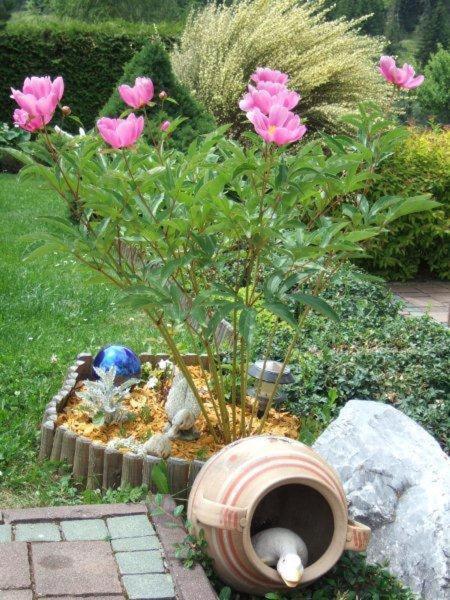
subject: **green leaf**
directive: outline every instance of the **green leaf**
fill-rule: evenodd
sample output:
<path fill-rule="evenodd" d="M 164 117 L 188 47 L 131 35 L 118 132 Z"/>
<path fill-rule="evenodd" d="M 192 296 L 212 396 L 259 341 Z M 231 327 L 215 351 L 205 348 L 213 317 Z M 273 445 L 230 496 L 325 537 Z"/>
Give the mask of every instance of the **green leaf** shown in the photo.
<path fill-rule="evenodd" d="M 93 425 L 97 426 L 101 426 L 104 425 L 105 419 L 105 415 L 103 411 L 100 411 L 96 413 L 92 419 L 92 421 Z"/>
<path fill-rule="evenodd" d="M 168 471 L 167 466 L 165 462 L 161 460 L 161 461 L 152 468 L 151 475 L 151 480 L 155 485 L 159 493 L 164 494 L 169 494 L 170 492 Z"/>
<path fill-rule="evenodd" d="M 363 230 L 356 230 L 348 233 L 342 236 L 339 241 L 352 242 L 357 242 L 365 240 L 378 235 L 380 232 L 380 228 L 376 227 L 371 228 Z"/>
<path fill-rule="evenodd" d="M 414 213 L 428 211 L 441 206 L 440 203 L 430 199 L 429 195 L 421 195 L 404 200 L 399 206 L 389 213 L 386 222 L 390 222 L 406 215 Z"/>
<path fill-rule="evenodd" d="M 298 326 L 297 325 L 297 320 L 290 310 L 288 306 L 280 302 L 264 302 L 263 306 L 273 314 L 294 327 Z"/>
<path fill-rule="evenodd" d="M 319 313 L 326 317 L 338 322 L 339 318 L 336 312 L 332 308 L 329 304 L 322 299 L 316 296 L 311 295 L 298 292 L 290 296 L 296 301 L 309 306 Z"/>
<path fill-rule="evenodd" d="M 242 337 L 248 342 L 251 338 L 252 333 L 254 328 L 256 317 L 255 311 L 253 309 L 246 307 L 241 312 L 239 318 L 239 332 Z"/>

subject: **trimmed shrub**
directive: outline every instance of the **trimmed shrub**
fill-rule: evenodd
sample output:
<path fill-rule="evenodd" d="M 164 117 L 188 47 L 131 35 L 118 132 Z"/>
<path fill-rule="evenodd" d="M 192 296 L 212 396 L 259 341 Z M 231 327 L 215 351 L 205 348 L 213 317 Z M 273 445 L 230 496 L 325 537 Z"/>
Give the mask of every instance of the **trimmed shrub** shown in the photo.
<path fill-rule="evenodd" d="M 364 100 L 384 101 L 389 91 L 374 66 L 374 61 L 382 52 L 383 46 L 380 39 L 359 34 L 356 21 L 327 21 L 324 0 L 300 3 L 296 0 L 243 0 L 229 5 L 209 4 L 201 11 L 190 15 L 179 45 L 172 54 L 172 63 L 176 74 L 216 117 L 219 123 L 232 123 L 236 132 L 240 132 L 246 126 L 238 105 L 239 98 L 243 95 L 250 76 L 257 66 L 267 66 L 288 73 L 291 78 L 291 87 L 302 94 L 299 110 L 311 129 L 321 128 L 334 129 L 341 115 L 354 111 L 358 103 Z"/>
<path fill-rule="evenodd" d="M 73 113 L 79 117 L 85 127 L 89 128 L 93 126 L 95 118 L 109 96 L 113 86 L 122 73 L 123 66 L 143 45 L 154 28 L 128 25 L 126 29 L 111 24 L 95 25 L 73 22 L 63 23 L 51 20 L 10 23 L 0 33 L 0 55 L 8 58 L 0 62 L 0 121 L 10 122 L 14 103 L 9 99 L 10 87 L 21 87 L 26 75 L 63 75 L 66 85 L 64 103 L 71 106 Z"/>
<path fill-rule="evenodd" d="M 173 73 L 168 55 L 162 44 L 158 42 L 146 44 L 126 65 L 122 76 L 115 86 L 112 95 L 101 111 L 101 115 L 108 116 L 115 116 L 123 112 L 126 107 L 117 91 L 117 86 L 123 83 L 133 85 L 136 76 L 147 76 L 151 78 L 155 86 L 155 96 L 162 90 L 166 91 L 177 103 L 165 102 L 161 109 L 161 103 L 157 101 L 156 107 L 150 109 L 152 116 L 151 122 L 154 123 L 155 131 L 164 120 L 172 120 L 180 115 L 187 119 L 173 132 L 172 143 L 179 148 L 186 147 L 197 135 L 211 131 L 215 125 L 212 117 L 190 94 L 186 88 L 178 82 Z"/>
<path fill-rule="evenodd" d="M 409 215 L 393 224 L 390 234 L 379 238 L 368 250 L 371 258 L 362 265 L 392 280 L 396 279 L 403 280 L 411 278 L 421 271 L 429 272 L 438 277 L 446 280 L 450 278 L 450 130 L 414 131 L 390 160 L 386 162 L 370 192 L 372 196 L 378 197 L 395 194 L 412 196 L 424 193 L 431 193 L 436 201 L 442 202 L 442 208 L 426 214 Z"/>

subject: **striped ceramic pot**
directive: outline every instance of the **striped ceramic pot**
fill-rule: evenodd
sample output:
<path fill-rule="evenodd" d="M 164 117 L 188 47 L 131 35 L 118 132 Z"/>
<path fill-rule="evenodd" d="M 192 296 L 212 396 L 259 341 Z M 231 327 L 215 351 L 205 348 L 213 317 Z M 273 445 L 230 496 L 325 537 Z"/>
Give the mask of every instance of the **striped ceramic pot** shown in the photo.
<path fill-rule="evenodd" d="M 233 442 L 207 461 L 196 478 L 189 497 L 188 516 L 196 533 L 203 528 L 208 546 L 208 552 L 221 579 L 238 591 L 263 595 L 269 591 L 287 589 L 276 570 L 264 564 L 252 548 L 251 537 L 260 531 L 275 526 L 288 528 L 298 533 L 307 545 L 309 557 L 300 585 L 308 585 L 328 571 L 337 561 L 345 549 L 365 551 L 370 537 L 370 529 L 362 524 L 349 521 L 345 494 L 337 473 L 320 455 L 304 444 L 287 438 L 272 436 L 255 436 Z"/>

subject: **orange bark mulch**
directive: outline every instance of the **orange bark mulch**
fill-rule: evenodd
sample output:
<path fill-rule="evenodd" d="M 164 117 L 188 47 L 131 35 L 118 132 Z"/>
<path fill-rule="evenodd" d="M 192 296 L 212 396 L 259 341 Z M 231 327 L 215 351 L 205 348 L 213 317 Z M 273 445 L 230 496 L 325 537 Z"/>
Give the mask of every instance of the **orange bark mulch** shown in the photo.
<path fill-rule="evenodd" d="M 81 400 L 73 393 L 64 409 L 58 416 L 57 425 L 64 425 L 77 434 L 98 442 L 106 444 L 111 440 L 118 437 L 124 438 L 132 436 L 139 442 L 144 442 L 153 434 L 163 432 L 168 420 L 164 405 L 170 385 L 166 383 L 162 389 L 152 389 L 136 386 L 124 400 L 123 408 L 133 414 L 131 419 L 121 425 L 94 425 L 87 411 L 83 409 Z M 200 433 L 200 437 L 197 441 L 172 440 L 172 456 L 189 460 L 207 458 L 222 448 L 224 444 L 215 442 L 207 427 L 204 417 L 200 415 L 195 427 Z M 298 417 L 272 408 L 265 424 L 263 432 L 298 439 L 300 423 Z M 202 371 L 199 367 L 189 367 L 197 388 L 205 402 L 206 409 L 211 422 L 216 425 L 217 419 L 211 403 Z M 245 419 L 247 426 L 250 420 L 253 398 L 247 397 Z M 252 432 L 256 433 L 260 421 L 255 417 L 253 421 Z M 241 408 L 236 406 L 236 420 L 239 425 L 241 417 Z M 231 405 L 226 406 L 231 418 L 232 409 Z M 123 453 L 129 452 L 128 448 L 120 448 Z"/>

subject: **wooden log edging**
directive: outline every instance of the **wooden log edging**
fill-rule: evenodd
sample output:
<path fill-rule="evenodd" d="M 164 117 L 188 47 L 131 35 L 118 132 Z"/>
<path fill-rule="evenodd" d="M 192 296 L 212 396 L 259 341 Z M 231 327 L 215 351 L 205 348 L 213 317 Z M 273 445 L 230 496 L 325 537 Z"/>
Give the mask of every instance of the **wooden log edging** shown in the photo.
<path fill-rule="evenodd" d="M 56 426 L 57 416 L 64 409 L 71 394 L 86 379 L 91 377 L 93 356 L 87 353 L 78 354 L 76 363 L 69 368 L 61 389 L 45 407 L 41 425 L 41 437 L 39 460 L 50 460 L 56 462 L 65 462 L 71 466 L 75 481 L 81 486 L 92 490 L 114 488 L 126 485 L 134 487 L 145 485 L 153 494 L 158 491 L 152 479 L 152 469 L 162 460 L 154 456 L 148 455 L 144 457 L 129 453 L 125 454 L 72 432 L 64 425 Z M 178 499 L 186 499 L 194 480 L 205 462 L 197 460 L 189 461 L 171 456 L 166 462 L 168 470 L 170 492 Z M 188 367 L 199 364 L 208 369 L 208 359 L 205 355 L 185 354 L 184 359 Z M 160 360 L 170 359 L 170 355 L 144 353 L 139 356 L 141 363 L 149 362 L 155 367 Z"/>

